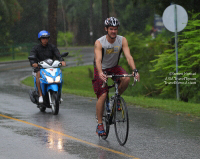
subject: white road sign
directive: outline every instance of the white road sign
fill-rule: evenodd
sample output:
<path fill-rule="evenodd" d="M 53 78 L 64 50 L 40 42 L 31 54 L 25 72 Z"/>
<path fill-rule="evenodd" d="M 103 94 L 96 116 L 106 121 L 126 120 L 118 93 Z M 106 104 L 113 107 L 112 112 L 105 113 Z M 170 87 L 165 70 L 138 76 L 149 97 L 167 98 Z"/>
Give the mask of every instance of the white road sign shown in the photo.
<path fill-rule="evenodd" d="M 177 17 L 177 32 L 179 32 L 183 30 L 186 26 L 188 22 L 188 15 L 185 9 L 181 6 L 176 4 L 175 4 L 168 6 L 165 10 L 162 17 L 164 26 L 170 31 L 173 32 L 175 32 L 175 5 L 176 5 Z"/>

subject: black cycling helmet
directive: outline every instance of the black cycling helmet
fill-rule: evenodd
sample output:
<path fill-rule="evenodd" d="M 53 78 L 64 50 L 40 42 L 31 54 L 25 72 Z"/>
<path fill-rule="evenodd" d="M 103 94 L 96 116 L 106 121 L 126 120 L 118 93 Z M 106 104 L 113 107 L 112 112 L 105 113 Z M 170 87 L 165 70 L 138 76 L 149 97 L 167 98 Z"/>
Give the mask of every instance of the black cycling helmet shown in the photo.
<path fill-rule="evenodd" d="M 43 30 L 39 32 L 38 35 L 38 40 L 41 40 L 39 39 L 43 37 L 50 38 L 50 33 L 48 31 L 44 30 Z"/>
<path fill-rule="evenodd" d="M 104 23 L 105 27 L 114 26 L 114 27 L 117 26 L 117 28 L 120 24 L 120 23 L 117 18 L 113 17 L 109 17 L 111 18 L 107 18 Z"/>

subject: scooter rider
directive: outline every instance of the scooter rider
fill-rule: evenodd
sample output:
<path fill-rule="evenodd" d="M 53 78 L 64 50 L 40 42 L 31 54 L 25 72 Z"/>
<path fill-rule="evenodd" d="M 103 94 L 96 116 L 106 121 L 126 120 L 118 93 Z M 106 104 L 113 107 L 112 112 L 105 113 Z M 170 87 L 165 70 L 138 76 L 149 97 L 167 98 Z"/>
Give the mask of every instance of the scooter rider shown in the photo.
<path fill-rule="evenodd" d="M 44 30 L 43 30 L 38 33 L 38 39 L 40 42 L 41 43 L 33 47 L 30 53 L 30 55 L 34 55 L 39 61 L 30 60 L 30 63 L 33 68 L 34 66 L 34 71 L 36 74 L 36 85 L 38 89 L 39 101 L 39 103 L 43 103 L 43 99 L 42 94 L 40 87 L 40 79 L 39 81 L 40 75 L 40 70 L 38 66 L 38 62 L 43 61 L 49 58 L 52 59 L 55 57 L 58 60 L 62 63 L 62 66 L 66 66 L 66 62 L 64 60 L 61 56 L 59 51 L 55 45 L 48 43 L 50 37 L 50 33 L 48 31 Z"/>

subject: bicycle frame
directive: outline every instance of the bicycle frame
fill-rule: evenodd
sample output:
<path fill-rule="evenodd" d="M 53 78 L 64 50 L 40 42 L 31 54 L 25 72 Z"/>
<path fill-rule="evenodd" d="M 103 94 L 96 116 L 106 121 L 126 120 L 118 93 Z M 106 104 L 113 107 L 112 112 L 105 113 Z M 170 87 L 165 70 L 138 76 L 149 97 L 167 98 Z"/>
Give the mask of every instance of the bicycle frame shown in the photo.
<path fill-rule="evenodd" d="M 119 144 L 123 146 L 126 142 L 128 137 L 129 126 L 128 111 L 124 99 L 120 96 L 118 88 L 119 84 L 118 85 L 117 79 L 121 77 L 135 77 L 131 74 L 127 74 L 129 75 L 107 75 L 107 78 L 112 78 L 114 82 L 114 84 L 110 86 L 108 86 L 108 92 L 106 98 L 105 107 L 107 108 L 104 108 L 104 117 L 106 132 L 106 136 L 101 137 L 105 140 L 108 136 L 110 127 L 110 125 L 114 124 L 115 128 L 115 133 Z M 120 130 L 120 125 L 127 123 L 126 125 L 124 139 L 121 139 Z M 109 100 L 109 93 L 109 89 L 115 87 L 115 93 L 114 98 L 112 97 L 110 98 L 111 100 Z M 106 87 L 105 86 L 107 82 L 103 83 L 102 87 Z M 108 105 L 112 103 L 111 107 L 108 108 Z M 122 106 L 120 103 L 118 106 L 118 102 L 119 100 L 121 104 L 122 102 Z M 134 80 L 134 84 L 136 82 L 135 78 Z M 111 102 L 108 101 L 114 100 L 115 101 Z M 121 114 L 121 118 L 120 119 L 119 114 Z M 109 104 L 108 103 L 106 102 L 109 102 Z"/>
<path fill-rule="evenodd" d="M 134 77 L 134 83 L 133 85 L 132 83 L 132 87 L 134 85 L 136 81 L 138 80 L 136 79 L 135 78 L 136 77 L 131 74 L 126 74 L 124 75 L 107 75 L 107 78 L 112 78 L 114 82 L 114 85 L 108 86 L 108 90 L 109 89 L 113 87 L 115 87 L 115 95 L 116 97 L 119 96 L 119 92 L 118 88 L 119 84 L 118 85 L 117 79 L 121 77 Z M 103 83 L 102 87 L 106 87 L 105 86 L 107 82 L 107 81 Z M 110 91 L 108 91 L 107 96 L 109 92 Z"/>

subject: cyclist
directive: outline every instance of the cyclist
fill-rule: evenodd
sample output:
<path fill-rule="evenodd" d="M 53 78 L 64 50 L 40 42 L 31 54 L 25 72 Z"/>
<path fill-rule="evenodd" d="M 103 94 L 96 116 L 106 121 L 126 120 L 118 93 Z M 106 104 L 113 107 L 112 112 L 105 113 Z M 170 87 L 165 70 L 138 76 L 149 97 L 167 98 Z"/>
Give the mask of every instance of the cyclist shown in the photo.
<path fill-rule="evenodd" d="M 38 39 L 40 42 L 41 43 L 33 47 L 30 53 L 30 55 L 35 55 L 39 61 L 29 60 L 32 67 L 34 67 L 34 71 L 36 74 L 36 85 L 38 89 L 39 99 L 39 103 L 43 103 L 43 99 L 42 94 L 40 87 L 40 82 L 39 80 L 40 76 L 40 72 L 38 66 L 38 62 L 41 61 L 43 61 L 49 58 L 52 59 L 55 57 L 62 63 L 62 66 L 66 66 L 66 64 L 61 56 L 59 51 L 56 47 L 55 45 L 48 43 L 50 37 L 50 33 L 48 31 L 44 30 L 43 30 L 38 33 Z"/>
<path fill-rule="evenodd" d="M 137 70 L 132 56 L 131 56 L 129 47 L 126 38 L 117 34 L 120 23 L 117 18 L 113 17 L 111 17 L 106 19 L 104 23 L 107 34 L 103 36 L 96 40 L 94 47 L 94 79 L 92 80 L 93 88 L 98 100 L 97 99 L 96 108 L 96 114 L 98 122 L 97 129 L 96 127 L 96 132 L 99 136 L 103 136 L 106 135 L 102 121 L 103 112 L 104 108 L 104 104 L 108 90 L 107 86 L 103 88 L 102 89 L 102 85 L 106 80 L 106 75 L 103 73 L 105 72 L 108 74 L 119 74 L 117 75 L 127 74 L 127 72 L 120 66 L 118 64 L 120 57 L 122 51 L 123 51 L 129 65 L 133 71 L 136 75 L 136 80 L 137 78 L 139 82 L 139 74 Z M 124 78 L 124 77 L 119 79 L 119 94 L 121 95 L 126 89 L 127 88 L 130 81 L 129 77 Z"/>

